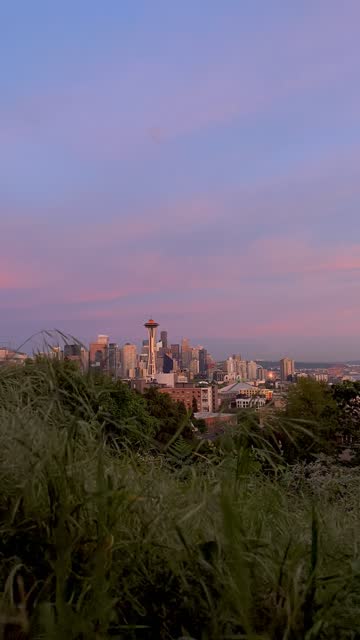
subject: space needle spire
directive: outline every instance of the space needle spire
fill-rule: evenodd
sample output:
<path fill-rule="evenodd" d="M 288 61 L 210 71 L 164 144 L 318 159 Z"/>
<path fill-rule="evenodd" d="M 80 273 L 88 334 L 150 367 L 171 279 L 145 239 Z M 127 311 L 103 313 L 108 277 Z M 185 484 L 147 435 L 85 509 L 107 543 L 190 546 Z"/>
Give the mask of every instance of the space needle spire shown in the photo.
<path fill-rule="evenodd" d="M 152 319 L 151 319 L 143 325 L 148 329 L 149 339 L 149 353 L 147 371 L 147 377 L 152 380 L 156 374 L 156 337 L 157 327 L 160 325 Z"/>

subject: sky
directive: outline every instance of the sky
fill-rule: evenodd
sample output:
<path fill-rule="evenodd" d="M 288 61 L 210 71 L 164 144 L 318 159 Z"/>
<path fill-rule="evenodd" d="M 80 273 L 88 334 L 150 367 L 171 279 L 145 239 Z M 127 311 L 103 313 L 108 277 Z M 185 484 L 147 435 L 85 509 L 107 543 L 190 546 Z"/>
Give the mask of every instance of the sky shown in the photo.
<path fill-rule="evenodd" d="M 360 4 L 357 0 L 325 0 L 293 2 L 286 0 L 204 0 L 176 2 L 165 0 L 50 1 L 46 0 L 10 0 L 0 3 L 0 343 L 18 344 L 35 331 L 55 327 L 86 341 L 107 332 L 115 342 L 138 341 L 145 337 L 143 323 L 152 315 L 175 342 L 185 336 L 208 347 L 218 359 L 233 351 L 259 358 L 290 356 L 305 360 L 360 359 L 360 44 L 359 40 Z"/>

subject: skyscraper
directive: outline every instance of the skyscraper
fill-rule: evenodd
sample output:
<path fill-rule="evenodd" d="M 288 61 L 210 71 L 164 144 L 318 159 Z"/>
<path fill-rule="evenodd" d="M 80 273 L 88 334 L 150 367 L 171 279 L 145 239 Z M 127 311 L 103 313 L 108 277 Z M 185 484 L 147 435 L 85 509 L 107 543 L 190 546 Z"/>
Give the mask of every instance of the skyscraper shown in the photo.
<path fill-rule="evenodd" d="M 171 344 L 170 346 L 170 350 L 173 357 L 175 359 L 179 362 L 180 360 L 180 345 L 178 344 Z"/>
<path fill-rule="evenodd" d="M 235 374 L 235 362 L 232 356 L 231 356 L 226 360 L 225 365 L 225 370 L 228 375 L 231 376 Z"/>
<path fill-rule="evenodd" d="M 163 373 L 170 373 L 173 371 L 174 367 L 174 361 L 173 359 L 170 355 L 165 353 L 164 355 L 163 366 Z"/>
<path fill-rule="evenodd" d="M 207 350 L 203 348 L 199 350 L 199 373 L 202 374 L 206 374 L 208 370 L 207 361 Z"/>
<path fill-rule="evenodd" d="M 293 376 L 293 375 L 295 371 L 295 364 L 293 359 L 288 358 L 284 358 L 280 360 L 280 373 L 281 379 L 282 381 L 286 381 L 290 378 L 288 377 Z"/>
<path fill-rule="evenodd" d="M 155 377 L 156 373 L 156 335 L 157 327 L 160 325 L 152 319 L 151 319 L 143 325 L 147 328 L 149 335 L 149 353 L 147 371 L 147 377 L 151 379 Z"/>
<path fill-rule="evenodd" d="M 247 364 L 246 360 L 242 360 L 240 355 L 236 357 L 235 362 L 236 374 L 243 380 L 247 379 Z"/>
<path fill-rule="evenodd" d="M 76 343 L 72 344 L 65 344 L 64 347 L 64 358 L 68 359 L 75 358 L 81 358 L 81 351 L 82 347 L 79 343 Z"/>
<path fill-rule="evenodd" d="M 190 367 L 190 363 L 192 358 L 192 349 L 190 345 L 189 341 L 187 338 L 183 338 L 181 345 L 181 357 L 182 367 L 183 369 L 187 369 Z"/>
<path fill-rule="evenodd" d="M 162 330 L 160 334 L 160 338 L 162 343 L 162 348 L 165 350 L 167 350 L 168 346 L 168 333 L 166 330 Z"/>
<path fill-rule="evenodd" d="M 254 361 L 248 361 L 247 364 L 247 376 L 248 380 L 256 380 L 257 374 L 257 363 Z"/>
<path fill-rule="evenodd" d="M 257 369 L 257 379 L 260 380 L 266 380 L 267 371 L 261 366 L 258 366 Z"/>
<path fill-rule="evenodd" d="M 120 368 L 121 352 L 118 344 L 114 343 L 110 343 L 108 350 L 108 364 L 109 372 L 115 379 L 119 377 L 120 373 Z"/>
<path fill-rule="evenodd" d="M 121 350 L 122 378 L 133 378 L 135 377 L 137 362 L 137 350 L 136 345 L 130 343 L 126 343 Z"/>
<path fill-rule="evenodd" d="M 64 359 L 73 361 L 78 363 L 84 371 L 87 370 L 89 363 L 89 358 L 88 351 L 78 343 L 72 344 L 66 344 L 64 347 Z"/>
<path fill-rule="evenodd" d="M 90 367 L 95 368 L 102 370 L 107 370 L 108 366 L 108 355 L 109 337 L 105 335 L 99 334 L 96 342 L 90 343 L 90 348 L 89 357 Z"/>

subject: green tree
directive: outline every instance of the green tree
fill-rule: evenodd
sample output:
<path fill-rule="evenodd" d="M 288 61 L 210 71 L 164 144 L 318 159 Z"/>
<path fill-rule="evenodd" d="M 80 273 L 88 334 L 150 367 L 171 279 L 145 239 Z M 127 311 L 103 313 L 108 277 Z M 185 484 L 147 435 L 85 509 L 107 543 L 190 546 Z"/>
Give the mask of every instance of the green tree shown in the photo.
<path fill-rule="evenodd" d="M 346 381 L 332 386 L 333 399 L 337 402 L 339 417 L 339 434 L 342 444 L 353 451 L 353 464 L 359 464 L 360 459 L 359 452 L 360 428 L 360 382 L 356 381 Z"/>
<path fill-rule="evenodd" d="M 348 406 L 351 401 L 360 396 L 360 381 L 352 381 L 348 380 L 338 384 L 332 385 L 331 390 L 334 398 L 339 407 L 343 407 Z"/>
<path fill-rule="evenodd" d="M 284 427 L 281 433 L 289 433 L 289 438 L 282 438 L 285 449 L 285 453 L 292 461 L 294 457 L 310 459 L 321 452 L 329 454 L 334 453 L 336 446 L 336 439 L 335 435 L 338 427 L 338 406 L 334 398 L 330 387 L 325 382 L 318 382 L 310 378 L 300 378 L 296 384 L 290 387 L 285 412 L 279 416 L 279 421 Z"/>
<path fill-rule="evenodd" d="M 144 397 L 149 415 L 156 419 L 156 428 L 155 439 L 161 443 L 166 443 L 179 431 L 184 439 L 193 440 L 193 433 L 190 421 L 190 417 L 183 403 L 173 401 L 169 395 L 165 393 L 161 393 L 155 388 L 145 389 Z"/>
<path fill-rule="evenodd" d="M 192 418 L 192 422 L 195 428 L 196 427 L 198 429 L 201 434 L 206 433 L 207 429 L 206 421 L 203 418 L 197 419 L 193 417 Z"/>

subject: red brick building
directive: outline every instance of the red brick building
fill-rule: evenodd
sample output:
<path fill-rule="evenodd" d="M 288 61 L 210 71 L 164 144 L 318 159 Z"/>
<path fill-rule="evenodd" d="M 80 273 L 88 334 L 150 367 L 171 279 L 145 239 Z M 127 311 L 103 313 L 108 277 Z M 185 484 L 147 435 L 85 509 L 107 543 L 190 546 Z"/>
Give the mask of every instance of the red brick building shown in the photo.
<path fill-rule="evenodd" d="M 196 402 L 196 407 L 199 412 L 218 412 L 218 390 L 217 386 L 187 386 L 183 386 L 176 386 L 175 388 L 167 387 L 160 388 L 157 390 L 161 393 L 167 393 L 174 401 L 183 402 L 185 406 L 188 410 L 192 410 L 194 406 L 194 399 Z"/>

